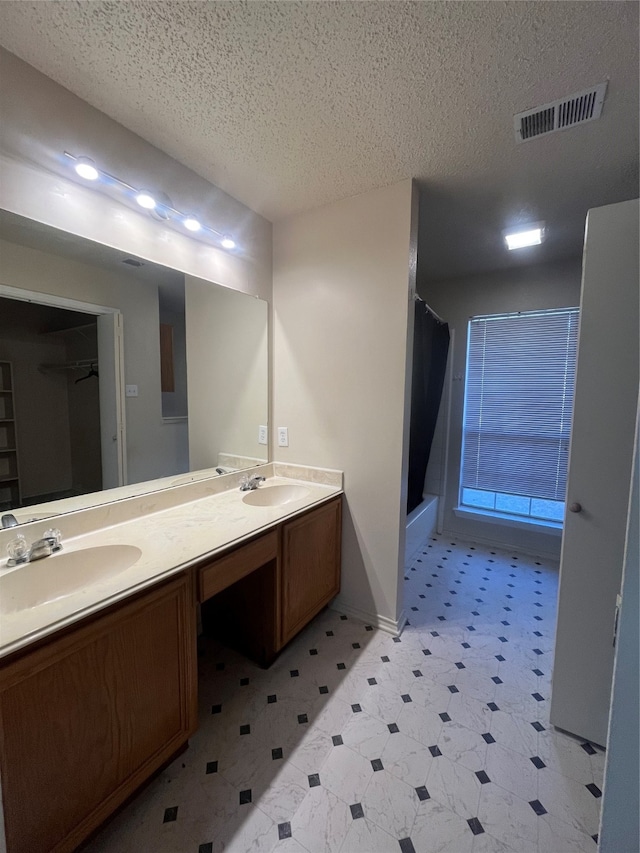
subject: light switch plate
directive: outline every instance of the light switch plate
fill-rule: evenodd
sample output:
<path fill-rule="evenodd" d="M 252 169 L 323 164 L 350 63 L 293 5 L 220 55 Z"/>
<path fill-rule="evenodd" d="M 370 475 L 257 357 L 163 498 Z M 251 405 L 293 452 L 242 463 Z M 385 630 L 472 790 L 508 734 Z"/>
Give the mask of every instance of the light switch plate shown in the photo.
<path fill-rule="evenodd" d="M 125 385 L 125 393 L 126 397 L 138 397 L 138 385 Z"/>
<path fill-rule="evenodd" d="M 289 443 L 288 438 L 288 427 L 277 427 L 278 445 L 280 447 L 288 447 Z"/>
<path fill-rule="evenodd" d="M 258 429 L 258 443 L 262 445 L 267 445 L 268 441 L 268 428 L 264 425 L 260 425 Z"/>

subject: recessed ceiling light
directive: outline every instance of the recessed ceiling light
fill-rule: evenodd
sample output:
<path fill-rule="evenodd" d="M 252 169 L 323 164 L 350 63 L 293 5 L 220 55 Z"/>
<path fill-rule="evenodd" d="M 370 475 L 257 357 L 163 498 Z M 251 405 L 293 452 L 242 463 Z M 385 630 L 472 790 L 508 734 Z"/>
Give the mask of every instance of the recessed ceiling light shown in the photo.
<path fill-rule="evenodd" d="M 508 232 L 504 232 L 504 238 L 508 249 L 511 250 L 528 247 L 541 244 L 543 239 L 544 231 L 543 223 L 537 223 L 523 227 L 519 231 Z"/>
<path fill-rule="evenodd" d="M 141 190 L 136 194 L 136 200 L 139 205 L 145 209 L 149 210 L 153 210 L 156 206 L 156 202 L 154 198 L 149 191 Z"/>
<path fill-rule="evenodd" d="M 189 216 L 184 219 L 184 227 L 193 232 L 198 232 L 201 228 L 201 224 L 194 216 Z"/>
<path fill-rule="evenodd" d="M 97 180 L 99 176 L 99 172 L 94 163 L 90 158 L 84 157 L 79 157 L 76 162 L 75 167 L 76 173 L 81 177 L 87 180 Z"/>
<path fill-rule="evenodd" d="M 236 243 L 230 236 L 225 234 L 221 240 L 221 244 L 224 248 L 228 249 L 232 249 L 236 247 Z"/>

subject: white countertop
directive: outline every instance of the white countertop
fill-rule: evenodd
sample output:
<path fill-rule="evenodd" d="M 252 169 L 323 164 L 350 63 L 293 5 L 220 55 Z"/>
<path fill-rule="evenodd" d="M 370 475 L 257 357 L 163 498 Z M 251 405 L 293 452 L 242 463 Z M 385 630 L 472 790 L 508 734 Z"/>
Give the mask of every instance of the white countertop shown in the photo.
<path fill-rule="evenodd" d="M 319 469 L 300 469 L 298 473 L 310 475 L 297 478 L 278 476 L 270 477 L 262 488 L 293 483 L 304 485 L 308 492 L 307 496 L 280 506 L 251 506 L 242 501 L 245 494 L 235 486 L 227 490 L 151 511 L 134 518 L 66 537 L 65 528 L 73 530 L 73 513 L 52 520 L 63 532 L 63 549 L 60 556 L 84 549 L 112 545 L 127 545 L 139 548 L 141 555 L 135 564 L 115 576 L 90 583 L 61 598 L 3 615 L 0 619 L 0 658 L 157 582 L 215 555 L 289 518 L 341 493 L 342 487 L 335 482 L 329 485 L 318 481 Z M 56 554 L 38 562 L 47 570 L 55 571 Z M 30 564 L 7 570 L 5 558 L 0 563 L 0 578 L 10 572 L 19 572 Z M 31 540 L 28 524 L 24 529 L 14 528 L 13 533 L 22 532 Z M 33 527 L 37 535 L 42 535 L 40 523 Z M 193 493 L 185 489 L 184 498 Z"/>

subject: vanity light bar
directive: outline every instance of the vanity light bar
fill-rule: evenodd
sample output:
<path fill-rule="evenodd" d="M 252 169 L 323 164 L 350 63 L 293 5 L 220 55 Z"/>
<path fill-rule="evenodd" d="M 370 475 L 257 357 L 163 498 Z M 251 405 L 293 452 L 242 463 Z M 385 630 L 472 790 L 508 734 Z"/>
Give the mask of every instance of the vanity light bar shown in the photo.
<path fill-rule="evenodd" d="M 142 208 L 162 219 L 169 219 L 180 222 L 189 232 L 213 235 L 221 246 L 226 249 L 231 250 L 236 248 L 236 243 L 229 234 L 224 234 L 212 228 L 201 223 L 194 215 L 183 213 L 165 202 L 160 198 L 156 198 L 151 190 L 136 188 L 117 177 L 97 167 L 91 159 L 83 156 L 77 157 L 65 151 L 63 156 L 73 163 L 76 173 L 86 181 L 95 181 L 101 178 L 104 183 L 117 186 L 133 197 Z"/>

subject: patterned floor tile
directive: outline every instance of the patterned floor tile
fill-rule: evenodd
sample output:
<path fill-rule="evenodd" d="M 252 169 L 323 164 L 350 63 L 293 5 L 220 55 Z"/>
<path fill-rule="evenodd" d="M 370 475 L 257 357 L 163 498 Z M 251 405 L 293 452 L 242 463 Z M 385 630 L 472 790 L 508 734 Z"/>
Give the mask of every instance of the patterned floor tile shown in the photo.
<path fill-rule="evenodd" d="M 400 849 L 397 841 L 386 831 L 366 818 L 353 820 L 346 834 L 341 853 L 389 853 Z"/>
<path fill-rule="evenodd" d="M 466 820 L 441 804 L 434 799 L 430 799 L 421 803 L 410 835 L 415 851 L 429 851 L 429 853 L 471 853 L 472 849 L 474 836 Z"/>
<path fill-rule="evenodd" d="M 538 824 L 539 818 L 527 802 L 497 786 L 498 785 L 483 785 L 480 794 L 478 816 L 486 832 L 508 847 L 521 853 L 538 853 Z"/>
<path fill-rule="evenodd" d="M 417 812 L 419 800 L 414 790 L 403 781 L 395 777 L 383 770 L 374 774 L 369 783 L 362 800 L 363 808 L 368 819 L 398 839 L 406 837 L 410 834 Z"/>
<path fill-rule="evenodd" d="M 217 642 L 201 640 L 199 728 L 186 751 L 100 833 L 87 849 L 99 853 L 131 853 L 151 848 L 158 853 L 246 853 L 378 853 L 595 853 L 605 752 L 551 728 L 548 718 L 558 577 L 553 563 L 474 543 L 456 542 L 435 535 L 418 548 L 407 563 L 404 595 L 410 622 L 399 639 L 331 610 L 323 611 L 265 671 Z"/>
<path fill-rule="evenodd" d="M 374 772 L 370 761 L 346 745 L 340 748 L 334 748 L 323 764 L 321 770 L 321 782 L 323 786 L 348 804 L 361 801 L 368 784 Z"/>
<path fill-rule="evenodd" d="M 311 790 L 291 821 L 292 836 L 311 853 L 338 853 L 342 848 L 344 840 L 353 820 L 348 805 L 322 786 Z"/>

